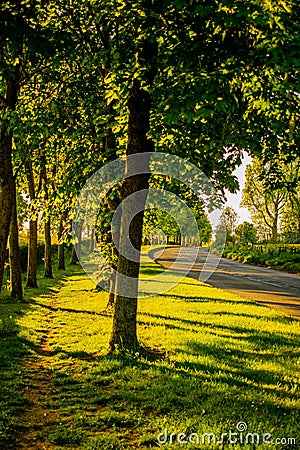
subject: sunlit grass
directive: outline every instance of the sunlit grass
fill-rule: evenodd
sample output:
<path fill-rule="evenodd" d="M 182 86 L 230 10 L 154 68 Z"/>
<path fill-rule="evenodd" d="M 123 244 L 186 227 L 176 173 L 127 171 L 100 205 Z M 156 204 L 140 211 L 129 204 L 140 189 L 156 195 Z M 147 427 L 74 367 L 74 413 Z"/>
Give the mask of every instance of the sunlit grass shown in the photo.
<path fill-rule="evenodd" d="M 47 327 L 51 324 L 49 343 L 50 355 L 47 359 L 47 367 L 52 373 L 48 396 L 44 401 L 44 407 L 50 411 L 58 411 L 58 416 L 48 418 L 42 426 L 35 424 L 40 441 L 59 449 L 120 449 L 151 448 L 156 446 L 156 436 L 166 428 L 169 433 L 195 433 L 214 432 L 219 436 L 230 429 L 235 433 L 237 422 L 247 422 L 249 432 L 270 433 L 275 437 L 295 437 L 299 443 L 299 372 L 300 354 L 299 347 L 300 323 L 273 310 L 256 304 L 241 297 L 186 278 L 171 290 L 156 297 L 139 299 L 138 332 L 142 349 L 136 352 L 121 351 L 115 355 L 105 356 L 113 319 L 103 313 L 109 295 L 104 291 L 97 292 L 94 285 L 78 267 L 63 280 L 47 294 L 30 290 L 30 304 L 11 306 L 6 303 L 0 306 L 6 315 L 12 314 L 11 324 L 14 335 L 1 336 L 2 350 L 10 364 L 21 357 L 34 357 Z M 5 373 L 5 386 L 14 391 L 19 402 L 16 406 L 7 394 L 5 401 L 14 427 L 18 430 L 18 413 L 28 400 L 21 401 L 20 386 L 11 379 L 6 365 Z M 144 255 L 142 271 L 147 278 L 162 271 Z M 16 375 L 18 367 L 20 381 L 29 379 L 24 367 L 18 363 L 12 373 Z M 183 447 L 178 443 L 168 443 L 163 448 L 179 449 Z M 188 444 L 185 448 L 207 448 Z M 266 444 L 260 444 L 259 449 L 271 448 Z M 249 445 L 234 448 L 256 448 Z M 285 446 L 276 446 L 280 448 L 298 448 Z M 219 445 L 210 448 L 225 448 Z"/>

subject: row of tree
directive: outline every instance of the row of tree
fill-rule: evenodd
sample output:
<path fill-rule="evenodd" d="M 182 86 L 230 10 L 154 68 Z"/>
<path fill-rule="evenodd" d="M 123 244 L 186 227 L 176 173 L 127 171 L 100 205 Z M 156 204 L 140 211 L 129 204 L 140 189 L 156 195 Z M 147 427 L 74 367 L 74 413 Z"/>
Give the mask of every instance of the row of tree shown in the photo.
<path fill-rule="evenodd" d="M 210 178 L 221 196 L 226 188 L 233 192 L 239 186 L 232 172 L 241 162 L 242 151 L 246 150 L 269 161 L 276 155 L 292 160 L 298 155 L 299 13 L 297 3 L 293 0 L 259 2 L 251 0 L 245 5 L 236 0 L 213 1 L 209 4 L 202 0 L 165 0 L 157 2 L 151 0 L 113 1 L 46 0 L 42 1 L 9 0 L 1 7 L 0 18 L 0 211 L 0 286 L 2 285 L 8 239 L 11 269 L 12 298 L 23 299 L 18 252 L 17 191 L 29 195 L 29 256 L 27 284 L 36 286 L 36 259 L 37 221 L 42 217 L 45 229 L 46 259 L 51 262 L 51 224 L 57 222 L 60 244 L 66 239 L 76 197 L 91 174 L 116 157 L 154 151 L 174 153 L 194 163 Z M 114 317 L 110 347 L 112 351 L 118 346 L 136 346 L 137 282 L 129 288 L 136 291 L 136 296 L 113 295 Z M 118 187 L 121 200 L 135 192 L 149 187 L 149 174 L 131 176 L 133 168 L 126 163 L 127 178 Z M 118 272 L 137 280 L 139 271 L 139 261 L 131 261 L 119 253 L 115 262 Z M 130 227 L 130 240 L 138 251 L 142 242 L 143 216 L 142 212 L 134 218 Z M 124 239 L 131 206 L 129 201 L 123 209 L 120 227 L 120 249 Z M 114 208 L 109 194 L 106 200 Z"/>

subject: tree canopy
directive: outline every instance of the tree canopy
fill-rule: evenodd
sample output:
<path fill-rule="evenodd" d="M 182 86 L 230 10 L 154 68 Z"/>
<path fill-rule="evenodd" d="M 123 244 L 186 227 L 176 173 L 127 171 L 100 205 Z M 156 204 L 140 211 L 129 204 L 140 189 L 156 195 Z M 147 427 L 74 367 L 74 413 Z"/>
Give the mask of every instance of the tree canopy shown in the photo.
<path fill-rule="evenodd" d="M 273 180 L 282 164 L 292 163 L 299 154 L 299 8 L 295 0 L 248 1 L 244 4 L 237 0 L 212 1 L 166 0 L 159 2 L 148 0 L 120 0 L 96 2 L 92 0 L 55 0 L 31 2 L 24 0 L 10 0 L 3 5 L 0 15 L 0 103 L 1 107 L 0 160 L 0 286 L 2 282 L 9 234 L 18 241 L 15 209 L 17 195 L 30 193 L 31 248 L 28 268 L 34 268 L 38 220 L 43 216 L 48 245 L 53 223 L 58 223 L 60 244 L 70 236 L 70 224 L 76 199 L 88 178 L 98 169 L 118 157 L 126 158 L 125 169 L 130 174 L 129 155 L 153 151 L 173 154 L 193 163 L 210 179 L 221 198 L 227 188 L 233 193 L 239 186 L 232 172 L 241 162 L 242 152 L 246 150 L 262 162 L 265 178 L 269 180 L 269 191 L 262 181 L 259 163 L 248 169 L 248 181 L 244 193 L 244 201 L 272 232 L 272 238 L 276 241 L 278 210 L 299 207 L 299 195 L 297 181 L 289 180 L 288 185 L 275 186 Z M 113 344 L 136 345 L 136 306 L 123 295 L 122 302 L 116 293 Z M 175 188 L 171 172 L 168 179 L 159 179 L 159 186 L 167 191 L 171 187 L 179 190 L 197 219 L 205 242 L 211 234 L 200 202 L 190 201 L 187 188 L 180 184 Z M 154 176 L 139 174 L 124 180 L 117 187 L 120 201 L 153 184 Z M 132 262 L 119 254 L 114 256 L 118 272 L 137 280 L 140 261 Z M 143 234 L 143 211 L 133 219 L 129 234 L 135 249 L 140 250 Z M 127 200 L 120 222 L 120 248 L 125 246 L 123 239 L 133 202 Z M 165 215 L 153 211 L 146 214 L 145 228 L 150 222 L 169 221 L 169 227 L 177 228 Z M 104 240 L 107 252 L 111 258 L 111 244 L 104 216 L 98 220 L 98 226 L 106 235 Z M 79 225 L 76 249 L 80 253 L 82 230 Z M 19 270 L 16 258 L 12 258 L 15 275 Z M 282 200 L 282 190 L 289 193 L 288 200 Z M 286 181 L 276 175 L 277 182 L 282 184 Z M 106 205 L 109 210 L 112 205 L 108 196 Z M 22 297 L 20 284 L 17 297 Z M 35 285 L 33 269 L 31 284 Z"/>

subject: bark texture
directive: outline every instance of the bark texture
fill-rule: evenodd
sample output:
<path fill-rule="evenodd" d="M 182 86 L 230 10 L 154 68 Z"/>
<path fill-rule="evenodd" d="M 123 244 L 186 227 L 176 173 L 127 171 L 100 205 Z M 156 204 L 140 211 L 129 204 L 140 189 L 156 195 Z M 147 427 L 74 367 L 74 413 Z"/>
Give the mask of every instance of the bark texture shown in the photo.
<path fill-rule="evenodd" d="M 112 331 L 109 346 L 112 353 L 117 347 L 134 348 L 138 347 L 137 330 L 137 313 L 138 279 L 140 262 L 138 258 L 134 261 L 123 256 L 128 250 L 127 232 L 129 223 L 129 240 L 134 248 L 139 251 L 142 244 L 142 234 L 144 210 L 149 184 L 149 173 L 131 176 L 135 168 L 135 161 L 131 162 L 130 158 L 126 160 L 126 173 L 129 177 L 124 180 L 121 193 L 123 199 L 136 192 L 144 190 L 144 195 L 139 198 L 139 205 L 142 211 L 134 216 L 136 199 L 132 196 L 126 203 L 126 207 L 122 206 L 122 212 L 120 232 L 120 241 L 119 245 L 120 251 L 118 259 L 117 271 L 115 304 Z M 149 42 L 145 41 L 138 59 L 147 66 L 144 76 L 149 88 L 144 89 L 138 80 L 134 80 L 133 86 L 128 101 L 129 118 L 128 125 L 128 133 L 127 156 L 139 153 L 154 152 L 153 142 L 147 136 L 150 126 L 151 96 L 150 92 L 157 70 L 155 58 L 158 52 L 158 46 L 156 42 Z M 118 294 L 119 282 L 123 283 L 118 274 L 125 274 L 130 281 L 125 285 L 131 295 L 123 296 Z M 144 168 L 148 166 L 149 162 L 145 155 Z"/>
<path fill-rule="evenodd" d="M 2 286 L 4 269 L 6 258 L 6 251 L 11 220 L 13 204 L 13 194 L 15 187 L 15 182 L 13 174 L 12 161 L 12 152 L 13 132 L 11 128 L 10 129 L 3 119 L 0 132 L 0 212 L 1 210 L 0 219 L 0 291 Z M 17 67 L 16 69 L 16 73 L 12 80 L 7 81 L 6 92 L 4 103 L 4 111 L 8 110 L 13 111 L 15 110 L 19 88 L 19 75 Z"/>
<path fill-rule="evenodd" d="M 71 252 L 71 257 L 70 264 L 73 265 L 74 265 L 78 263 L 78 257 L 76 251 L 76 245 L 78 244 L 73 244 Z"/>
<path fill-rule="evenodd" d="M 45 246 L 44 265 L 44 277 L 47 278 L 52 279 L 53 277 L 52 264 L 52 256 L 51 235 L 51 224 L 50 220 L 47 220 L 44 225 Z"/>
<path fill-rule="evenodd" d="M 136 348 L 138 344 L 136 325 L 138 289 L 139 260 L 133 261 L 122 255 L 128 253 L 128 242 L 126 238 L 127 228 L 130 222 L 129 233 L 129 239 L 133 247 L 139 251 L 142 243 L 143 211 L 134 216 L 134 212 L 136 203 L 136 199 L 133 197 L 126 202 L 126 207 L 122 206 L 122 213 L 120 235 L 120 251 L 117 269 L 119 273 L 127 276 L 130 280 L 126 287 L 128 290 L 128 297 L 116 294 L 112 333 L 110 340 L 110 351 L 114 351 L 116 347 Z M 140 86 L 138 82 L 135 82 L 128 102 L 129 114 L 128 135 L 127 156 L 139 153 L 153 151 L 153 144 L 151 140 L 147 139 L 147 132 L 149 131 L 150 111 L 151 104 L 150 99 L 150 94 Z M 134 168 L 130 159 L 127 159 L 126 166 L 126 173 L 130 177 L 124 180 L 122 188 L 122 197 L 123 199 L 136 192 L 143 190 L 148 189 L 149 173 L 131 176 L 129 175 L 133 172 Z M 147 194 L 145 191 L 143 198 L 139 197 L 139 204 L 144 210 Z M 124 283 L 117 274 L 116 287 L 116 293 L 120 283 Z M 145 167 L 149 163 L 145 160 Z"/>
<path fill-rule="evenodd" d="M 91 253 L 94 252 L 95 246 L 95 232 L 94 228 L 92 228 L 90 238 L 90 249 L 89 249 Z"/>
<path fill-rule="evenodd" d="M 22 281 L 20 263 L 19 246 L 18 223 L 17 215 L 16 194 L 16 188 L 13 184 L 13 199 L 11 220 L 9 234 L 9 248 L 10 270 L 11 294 L 12 299 L 21 301 L 23 300 L 23 296 Z"/>
<path fill-rule="evenodd" d="M 37 263 L 37 245 L 38 229 L 38 225 L 37 220 L 29 220 L 29 231 L 28 254 L 27 273 L 27 277 L 26 286 L 29 287 L 34 287 L 34 288 L 38 287 L 37 282 L 37 273 L 36 269 Z"/>
<path fill-rule="evenodd" d="M 53 279 L 52 263 L 51 228 L 51 220 L 49 215 L 45 220 L 44 227 L 44 240 L 45 244 L 44 261 L 44 277 L 46 278 Z M 48 199 L 49 198 L 48 191 L 48 179 L 47 175 L 46 166 L 44 165 L 42 176 L 44 184 L 45 198 L 46 207 L 49 208 Z"/>
<path fill-rule="evenodd" d="M 58 270 L 65 270 L 65 246 L 64 242 L 61 242 L 66 223 L 67 215 L 68 217 L 68 212 L 66 209 L 62 215 L 61 219 L 59 223 L 58 232 Z"/>
<path fill-rule="evenodd" d="M 58 267 L 57 265 L 58 270 L 66 270 L 65 265 L 65 248 L 64 243 L 62 243 L 58 245 Z"/>
<path fill-rule="evenodd" d="M 30 207 L 29 234 L 28 249 L 27 275 L 26 287 L 37 287 L 37 274 L 36 270 L 37 262 L 37 249 L 38 227 L 38 221 L 35 217 L 35 208 L 32 203 L 35 199 L 35 185 L 33 171 L 31 163 L 27 163 L 27 176 L 28 186 L 31 204 Z M 41 179 L 39 183 L 41 185 Z"/>

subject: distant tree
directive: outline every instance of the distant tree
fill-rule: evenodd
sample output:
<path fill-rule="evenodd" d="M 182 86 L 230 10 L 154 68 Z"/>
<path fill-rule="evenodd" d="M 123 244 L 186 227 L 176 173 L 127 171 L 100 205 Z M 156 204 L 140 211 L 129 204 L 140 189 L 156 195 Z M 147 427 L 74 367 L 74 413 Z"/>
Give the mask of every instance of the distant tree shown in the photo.
<path fill-rule="evenodd" d="M 176 220 L 167 213 L 158 209 L 154 208 L 150 208 L 145 211 L 143 226 L 143 237 L 145 243 L 151 243 L 151 238 L 153 235 L 162 236 L 164 235 L 167 239 L 167 242 L 170 238 L 175 239 L 180 235 L 180 230 Z"/>
<path fill-rule="evenodd" d="M 256 237 L 257 233 L 256 229 L 254 225 L 248 222 L 244 221 L 242 224 L 238 225 L 236 229 L 235 228 L 235 233 L 238 238 L 240 243 L 246 243 L 244 244 L 252 243 L 256 242 Z"/>
<path fill-rule="evenodd" d="M 295 243 L 300 241 L 300 158 L 298 158 L 292 162 L 287 164 L 285 170 L 283 171 L 285 175 L 285 182 L 287 190 L 287 201 L 282 213 L 281 222 L 281 231 L 285 237 L 289 242 L 295 242 Z"/>
<path fill-rule="evenodd" d="M 226 207 L 222 214 L 222 216 L 220 220 L 222 224 L 226 225 L 226 240 L 229 241 L 233 241 L 234 238 L 233 238 L 236 226 L 238 216 L 234 209 L 230 207 Z"/>
<path fill-rule="evenodd" d="M 291 243 L 300 243 L 300 186 L 298 189 L 298 195 L 296 192 L 289 195 L 287 203 L 283 210 L 281 221 L 281 232 L 286 242 Z"/>
<path fill-rule="evenodd" d="M 287 202 L 287 192 L 285 188 L 279 188 L 273 187 L 269 176 L 267 176 L 264 165 L 260 159 L 256 157 L 253 160 L 251 165 L 247 165 L 246 170 L 246 179 L 245 186 L 242 193 L 242 199 L 241 206 L 247 207 L 250 212 L 252 220 L 257 227 L 259 231 L 273 242 L 278 240 L 279 223 L 280 215 Z"/>
<path fill-rule="evenodd" d="M 168 242 L 170 238 L 174 239 L 179 244 L 182 238 L 185 244 L 190 243 L 194 245 L 201 245 L 206 244 L 211 240 L 212 232 L 212 227 L 208 218 L 204 211 L 201 208 L 201 204 L 197 207 L 191 207 L 190 209 L 194 216 L 198 229 L 198 235 L 194 237 L 189 227 L 188 218 L 186 220 L 186 224 L 185 228 L 186 232 L 186 236 L 180 236 L 180 228 L 175 218 L 164 211 L 158 209 L 152 208 L 145 211 L 145 214 L 143 228 L 143 235 L 149 242 L 149 237 L 153 233 L 166 237 Z M 182 210 L 181 216 L 182 220 L 184 217 L 184 213 Z"/>
<path fill-rule="evenodd" d="M 212 235 L 212 227 L 207 215 L 203 212 L 199 214 L 195 214 L 198 227 L 199 237 L 199 244 L 200 248 L 203 244 L 207 244 L 211 241 Z"/>

